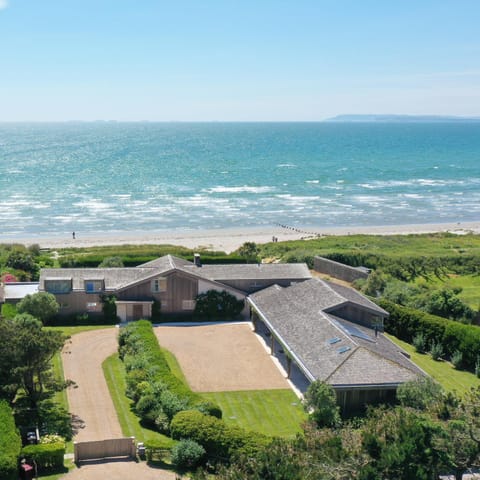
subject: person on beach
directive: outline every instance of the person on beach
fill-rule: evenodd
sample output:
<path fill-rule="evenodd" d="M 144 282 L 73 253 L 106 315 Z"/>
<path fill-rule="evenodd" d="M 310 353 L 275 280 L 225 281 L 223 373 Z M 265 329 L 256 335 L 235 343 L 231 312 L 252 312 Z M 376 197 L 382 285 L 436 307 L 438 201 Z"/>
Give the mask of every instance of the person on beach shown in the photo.
<path fill-rule="evenodd" d="M 76 237 L 75 232 L 74 230 L 72 233 L 72 237 L 74 241 Z"/>

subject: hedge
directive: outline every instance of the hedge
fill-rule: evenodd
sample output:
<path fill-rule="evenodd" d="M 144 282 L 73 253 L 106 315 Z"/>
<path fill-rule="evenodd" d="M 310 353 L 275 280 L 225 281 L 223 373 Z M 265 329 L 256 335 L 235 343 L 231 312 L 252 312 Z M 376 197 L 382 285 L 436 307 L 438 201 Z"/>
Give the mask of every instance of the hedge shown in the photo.
<path fill-rule="evenodd" d="M 193 440 L 204 447 L 208 456 L 217 460 L 227 461 L 234 455 L 245 455 L 249 456 L 253 455 L 266 446 L 271 442 L 271 438 L 255 432 L 247 431 L 237 426 L 229 426 L 222 420 L 202 413 L 196 410 L 178 412 L 173 419 L 170 426 L 172 438 L 179 440 L 186 439 Z"/>
<path fill-rule="evenodd" d="M 18 459 L 21 449 L 21 438 L 16 428 L 12 410 L 8 404 L 8 403 L 2 400 L 0 403 L 0 478 L 3 480 L 16 480 L 18 477 Z"/>
<path fill-rule="evenodd" d="M 109 257 L 110 255 L 95 254 L 91 255 L 80 255 L 67 256 L 59 259 L 59 264 L 61 268 L 97 268 L 104 259 Z M 216 255 L 208 254 L 201 254 L 201 260 L 202 264 L 245 264 L 246 262 L 245 258 L 235 255 L 230 255 L 222 254 Z M 122 261 L 124 267 L 135 267 L 159 258 L 157 255 L 137 255 L 117 255 Z M 182 255 L 181 258 L 185 258 L 186 260 L 193 261 L 193 255 Z"/>
<path fill-rule="evenodd" d="M 170 368 L 163 352 L 159 345 L 150 321 L 142 320 L 133 323 L 122 329 L 119 338 L 119 350 L 120 356 L 124 362 L 126 370 L 127 395 L 135 402 L 135 411 L 144 423 L 164 433 L 169 433 L 170 423 L 174 416 L 180 411 L 196 408 L 210 414 L 221 416 L 221 410 L 217 405 L 206 402 L 197 394 L 191 391 L 188 385 L 171 372 Z"/>
<path fill-rule="evenodd" d="M 462 354 L 462 363 L 465 368 L 474 372 L 476 364 L 480 359 L 480 327 L 473 325 L 469 325 L 440 317 L 417 310 L 398 305 L 383 299 L 376 299 L 378 305 L 390 313 L 389 317 L 385 319 L 385 331 L 411 344 L 414 337 L 419 334 L 424 335 L 428 347 L 434 342 L 441 345 L 445 354 L 450 358 L 457 351 Z"/>
<path fill-rule="evenodd" d="M 39 472 L 42 472 L 54 469 L 59 469 L 63 467 L 64 463 L 65 447 L 65 443 L 55 443 L 51 444 L 38 444 L 25 446 L 20 453 L 25 457 L 33 459 L 36 463 Z"/>

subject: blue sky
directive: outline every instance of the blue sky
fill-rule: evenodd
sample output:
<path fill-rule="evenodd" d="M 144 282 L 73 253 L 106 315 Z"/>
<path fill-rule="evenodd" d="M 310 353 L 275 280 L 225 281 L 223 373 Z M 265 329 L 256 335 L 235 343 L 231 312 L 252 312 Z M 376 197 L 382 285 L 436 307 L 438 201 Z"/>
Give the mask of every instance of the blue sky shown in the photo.
<path fill-rule="evenodd" d="M 313 121 L 344 113 L 443 114 L 480 116 L 480 0 L 254 0 L 94 0 L 0 0 L 0 121 L 121 120 L 202 121 Z"/>

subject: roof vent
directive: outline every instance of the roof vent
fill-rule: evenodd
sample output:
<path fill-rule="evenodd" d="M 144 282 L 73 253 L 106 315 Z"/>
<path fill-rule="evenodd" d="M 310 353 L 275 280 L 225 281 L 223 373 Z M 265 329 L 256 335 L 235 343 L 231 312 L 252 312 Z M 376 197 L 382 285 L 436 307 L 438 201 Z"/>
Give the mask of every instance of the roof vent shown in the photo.
<path fill-rule="evenodd" d="M 198 267 L 200 267 L 202 266 L 200 254 L 199 253 L 195 253 L 194 256 L 194 265 Z"/>

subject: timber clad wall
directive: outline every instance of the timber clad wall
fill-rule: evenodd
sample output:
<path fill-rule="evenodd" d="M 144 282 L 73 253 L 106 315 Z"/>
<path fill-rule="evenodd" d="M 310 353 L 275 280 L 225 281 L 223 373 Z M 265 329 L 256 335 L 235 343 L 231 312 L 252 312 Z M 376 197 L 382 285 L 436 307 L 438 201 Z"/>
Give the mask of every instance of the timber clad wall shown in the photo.
<path fill-rule="evenodd" d="M 368 273 L 353 267 L 337 262 L 331 260 L 317 255 L 314 259 L 314 270 L 320 273 L 325 274 L 343 281 L 352 282 L 358 279 L 364 279 L 368 278 Z"/>

